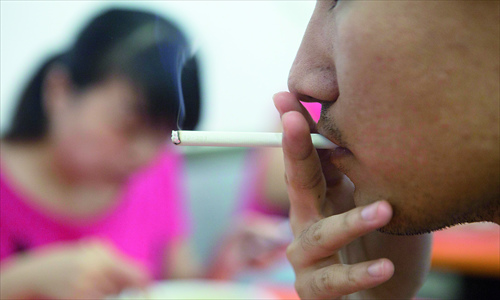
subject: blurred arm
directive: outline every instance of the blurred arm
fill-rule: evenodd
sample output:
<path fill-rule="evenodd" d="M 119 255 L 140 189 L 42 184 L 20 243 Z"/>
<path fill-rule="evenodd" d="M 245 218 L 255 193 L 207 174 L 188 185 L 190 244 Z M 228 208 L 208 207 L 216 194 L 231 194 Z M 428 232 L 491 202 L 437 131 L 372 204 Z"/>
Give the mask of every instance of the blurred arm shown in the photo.
<path fill-rule="evenodd" d="M 31 294 L 32 284 L 30 277 L 30 270 L 29 265 L 26 264 L 23 256 L 15 255 L 6 260 L 2 261 L 2 265 L 0 271 L 0 299 L 31 299 L 34 295 Z"/>
<path fill-rule="evenodd" d="M 203 277 L 204 275 L 203 269 L 189 243 L 188 239 L 180 237 L 172 241 L 165 253 L 163 273 L 164 278 L 175 279 L 182 279 Z"/>

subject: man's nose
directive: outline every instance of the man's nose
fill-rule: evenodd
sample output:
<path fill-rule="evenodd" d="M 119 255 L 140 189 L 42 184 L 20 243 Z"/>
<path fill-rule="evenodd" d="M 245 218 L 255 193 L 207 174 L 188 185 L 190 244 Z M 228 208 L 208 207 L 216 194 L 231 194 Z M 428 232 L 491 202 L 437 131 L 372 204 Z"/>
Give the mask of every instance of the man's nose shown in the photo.
<path fill-rule="evenodd" d="M 334 58 L 334 54 L 332 49 L 333 41 L 331 36 L 324 31 L 325 26 L 320 24 L 311 19 L 289 74 L 288 83 L 289 91 L 297 96 L 300 101 L 317 102 L 334 101 L 338 98 L 339 92 Z"/>

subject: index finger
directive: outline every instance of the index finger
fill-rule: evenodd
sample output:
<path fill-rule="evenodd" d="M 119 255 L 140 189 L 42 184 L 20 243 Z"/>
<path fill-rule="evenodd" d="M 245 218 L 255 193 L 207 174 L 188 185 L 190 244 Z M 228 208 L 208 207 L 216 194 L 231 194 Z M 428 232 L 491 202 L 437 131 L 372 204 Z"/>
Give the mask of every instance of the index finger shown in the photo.
<path fill-rule="evenodd" d="M 287 112 L 294 111 L 301 113 L 304 117 L 310 129 L 310 132 L 316 132 L 316 123 L 310 115 L 308 111 L 294 95 L 288 92 L 278 92 L 273 97 L 273 101 L 277 109 L 281 116 Z"/>
<path fill-rule="evenodd" d="M 291 111 L 286 113 L 282 116 L 283 134 L 283 148 L 287 188 L 290 202 L 290 222 L 294 236 L 296 237 L 308 227 L 322 218 L 321 211 L 321 205 L 324 199 L 326 191 L 326 183 L 322 171 L 320 160 L 316 151 L 312 144 L 308 123 L 302 114 L 296 111 Z"/>

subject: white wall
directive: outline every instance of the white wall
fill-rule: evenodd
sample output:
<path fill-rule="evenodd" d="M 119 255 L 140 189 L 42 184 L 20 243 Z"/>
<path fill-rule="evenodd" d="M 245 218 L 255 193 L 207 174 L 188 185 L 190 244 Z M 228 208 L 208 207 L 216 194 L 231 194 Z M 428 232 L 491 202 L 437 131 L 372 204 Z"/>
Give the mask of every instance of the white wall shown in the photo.
<path fill-rule="evenodd" d="M 314 1 L 135 1 L 126 2 L 94 1 L 1 1 L 1 74 L 0 130 L 5 130 L 21 86 L 42 60 L 51 53 L 69 44 L 73 36 L 86 21 L 101 10 L 110 6 L 144 7 L 166 15 L 176 20 L 188 33 L 200 53 L 204 70 L 203 74 L 205 99 L 202 121 L 199 129 L 210 130 L 235 130 L 250 131 L 257 130 L 274 131 L 278 122 L 278 116 L 273 107 L 271 97 L 275 92 L 287 89 L 286 81 L 289 69 L 314 6 Z"/>

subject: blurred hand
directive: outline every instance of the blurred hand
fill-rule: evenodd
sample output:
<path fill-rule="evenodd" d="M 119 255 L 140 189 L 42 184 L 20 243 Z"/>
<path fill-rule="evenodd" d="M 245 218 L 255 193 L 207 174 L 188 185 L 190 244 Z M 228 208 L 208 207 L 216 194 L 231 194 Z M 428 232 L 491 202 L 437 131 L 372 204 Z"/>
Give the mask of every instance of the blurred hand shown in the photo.
<path fill-rule="evenodd" d="M 280 113 L 284 132 L 283 145 L 287 186 L 291 207 L 290 212 L 290 219 L 294 240 L 287 250 L 287 255 L 296 273 L 296 288 L 300 298 L 329 299 L 354 294 L 356 298 L 386 298 L 390 297 L 411 298 L 417 291 L 428 269 L 429 261 L 429 236 L 403 237 L 386 235 L 375 231 L 389 222 L 392 216 L 391 206 L 385 201 L 379 201 L 366 207 L 355 208 L 353 197 L 354 188 L 349 179 L 339 172 L 328 160 L 328 151 L 316 151 L 311 143 L 310 132 L 316 132 L 316 125 L 300 102 L 291 93 L 279 93 L 274 96 L 275 105 Z"/>
<path fill-rule="evenodd" d="M 111 245 L 98 240 L 91 241 L 84 241 L 68 244 L 62 244 L 46 247 L 28 255 L 23 262 L 29 277 L 32 295 L 49 299 L 99 299 L 120 293 L 123 289 L 131 287 L 145 287 L 149 279 L 145 272 L 120 253 Z"/>
<path fill-rule="evenodd" d="M 273 216 L 269 216 L 255 212 L 251 212 L 238 217 L 238 222 L 233 227 L 223 241 L 213 267 L 212 277 L 218 279 L 232 279 L 237 273 L 251 269 L 262 269 L 268 267 L 281 257 L 284 258 L 286 249 L 291 240 L 288 223 L 287 219 Z"/>

